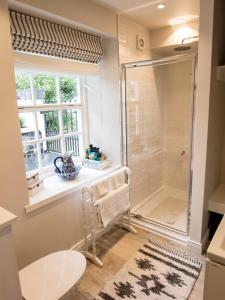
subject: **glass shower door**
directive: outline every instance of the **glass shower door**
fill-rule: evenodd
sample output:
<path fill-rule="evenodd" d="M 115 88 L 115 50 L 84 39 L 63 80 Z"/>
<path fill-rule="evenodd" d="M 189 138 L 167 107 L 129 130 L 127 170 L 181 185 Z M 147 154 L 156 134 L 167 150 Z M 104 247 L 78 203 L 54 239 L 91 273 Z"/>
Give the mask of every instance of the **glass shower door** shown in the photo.
<path fill-rule="evenodd" d="M 152 221 L 185 233 L 187 232 L 187 220 L 189 201 L 192 126 L 193 110 L 193 94 L 194 62 L 193 57 L 187 56 L 165 60 L 130 64 L 124 66 L 125 82 L 125 92 L 126 94 L 124 106 L 125 137 L 125 145 L 124 150 L 126 159 L 126 163 L 132 172 L 131 191 L 132 212 Z"/>

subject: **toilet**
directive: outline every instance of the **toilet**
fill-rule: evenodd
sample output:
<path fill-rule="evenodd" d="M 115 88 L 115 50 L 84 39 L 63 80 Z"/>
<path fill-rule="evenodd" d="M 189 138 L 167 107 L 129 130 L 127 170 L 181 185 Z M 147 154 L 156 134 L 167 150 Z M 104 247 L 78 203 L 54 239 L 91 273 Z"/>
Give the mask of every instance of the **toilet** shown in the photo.
<path fill-rule="evenodd" d="M 55 252 L 40 259 L 36 261 L 24 268 L 19 272 L 19 276 L 21 285 L 22 295 L 25 300 L 54 300 L 63 299 L 73 291 L 76 289 L 85 271 L 86 267 L 86 260 L 83 254 L 77 251 L 71 250 L 61 251 Z"/>

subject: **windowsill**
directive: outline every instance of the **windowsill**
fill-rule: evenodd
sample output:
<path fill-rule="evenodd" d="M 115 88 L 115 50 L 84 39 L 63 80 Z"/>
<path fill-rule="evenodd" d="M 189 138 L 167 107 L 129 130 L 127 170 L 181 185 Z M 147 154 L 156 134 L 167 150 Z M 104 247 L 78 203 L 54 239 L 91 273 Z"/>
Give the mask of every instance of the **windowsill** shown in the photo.
<path fill-rule="evenodd" d="M 90 183 L 102 177 L 111 173 L 121 166 L 116 165 L 108 168 L 104 170 L 97 170 L 83 167 L 77 179 L 69 181 L 64 180 L 56 175 L 50 176 L 52 177 L 45 178 L 44 183 L 44 188 L 35 195 L 29 198 L 29 204 L 24 207 L 27 214 L 46 205 L 55 201 L 76 191 L 80 189 L 85 185 Z"/>

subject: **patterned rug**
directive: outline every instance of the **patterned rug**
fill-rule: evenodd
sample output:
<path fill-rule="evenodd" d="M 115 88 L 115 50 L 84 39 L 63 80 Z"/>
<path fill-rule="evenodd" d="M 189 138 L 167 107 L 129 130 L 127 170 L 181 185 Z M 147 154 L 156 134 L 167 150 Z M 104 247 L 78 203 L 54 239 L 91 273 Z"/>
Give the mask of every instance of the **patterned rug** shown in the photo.
<path fill-rule="evenodd" d="M 134 257 L 129 260 L 110 282 L 104 288 L 94 300 L 107 300 L 130 299 L 145 300 L 150 299 L 155 300 L 184 299 L 188 299 L 192 289 L 201 271 L 201 263 L 196 258 L 188 256 L 185 252 L 168 244 L 161 241 L 151 239 L 142 246 Z"/>

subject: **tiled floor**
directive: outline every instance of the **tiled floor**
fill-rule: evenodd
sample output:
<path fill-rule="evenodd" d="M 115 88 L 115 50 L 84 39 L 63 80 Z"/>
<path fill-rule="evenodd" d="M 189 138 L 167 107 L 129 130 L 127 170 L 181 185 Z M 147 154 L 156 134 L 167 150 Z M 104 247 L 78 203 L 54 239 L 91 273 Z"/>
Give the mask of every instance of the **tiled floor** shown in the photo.
<path fill-rule="evenodd" d="M 73 300 L 93 300 L 94 298 L 111 278 L 119 271 L 132 255 L 134 255 L 138 249 L 139 249 L 149 236 L 154 234 L 138 229 L 138 234 L 136 235 L 129 233 L 122 229 L 114 229 L 107 235 L 100 240 L 99 239 L 98 248 L 99 255 L 104 263 L 104 267 L 100 268 L 89 262 L 88 261 L 88 265 L 87 270 L 81 282 L 80 286 L 79 291 L 73 298 Z M 204 266 L 203 267 L 202 271 L 194 287 L 189 300 L 202 300 L 203 298 Z M 186 248 L 183 245 L 177 244 L 170 242 L 182 248 Z"/>

